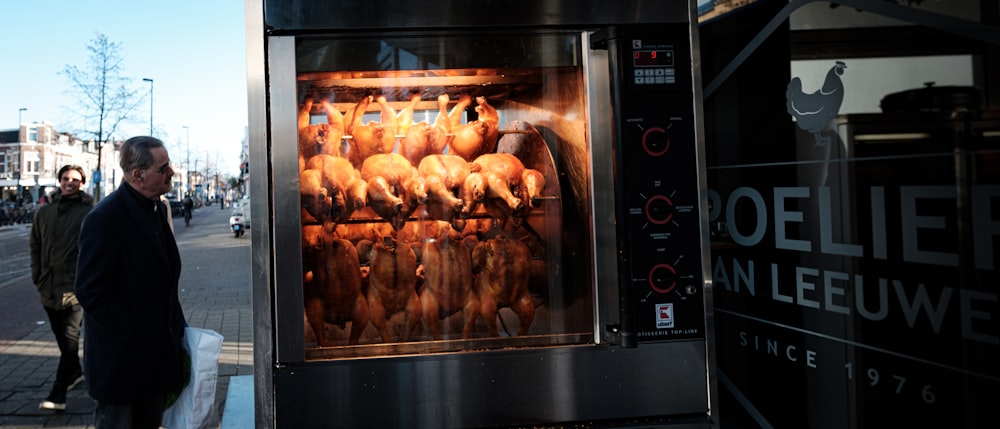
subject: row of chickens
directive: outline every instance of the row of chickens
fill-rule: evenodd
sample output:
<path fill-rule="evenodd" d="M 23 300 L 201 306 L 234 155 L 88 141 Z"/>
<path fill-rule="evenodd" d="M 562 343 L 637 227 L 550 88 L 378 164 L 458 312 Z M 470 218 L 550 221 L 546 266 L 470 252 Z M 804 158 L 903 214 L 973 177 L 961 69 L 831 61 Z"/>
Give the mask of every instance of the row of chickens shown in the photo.
<path fill-rule="evenodd" d="M 537 170 L 525 168 L 521 160 L 509 153 L 482 154 L 470 163 L 457 155 L 435 154 L 425 156 L 416 167 L 398 153 L 375 154 L 366 159 L 360 169 L 356 169 L 346 159 L 326 154 L 318 154 L 309 158 L 300 174 L 300 196 L 306 224 L 310 217 L 317 223 L 332 225 L 346 222 L 354 213 L 370 210 L 399 230 L 412 215 L 420 218 L 450 222 L 458 230 L 462 229 L 466 218 L 475 214 L 481 206 L 484 213 L 504 221 L 514 219 L 517 224 L 529 209 L 538 207 L 546 178 Z"/>
<path fill-rule="evenodd" d="M 300 192 L 305 213 L 317 222 L 332 224 L 344 222 L 356 212 L 369 210 L 398 229 L 413 215 L 452 222 L 457 229 L 481 204 L 485 213 L 498 218 L 519 220 L 526 209 L 537 205 L 546 178 L 539 171 L 525 168 L 522 162 L 513 155 L 495 153 L 499 137 L 497 111 L 482 97 L 477 97 L 478 119 L 461 124 L 462 113 L 471 102 L 471 97 L 464 93 L 450 112 L 446 108 L 451 99 L 446 93 L 438 97 L 439 112 L 434 124 L 413 121 L 414 109 L 421 100 L 416 93 L 406 107 L 397 114 L 382 95 L 376 98 L 381 108 L 381 122 L 371 121 L 365 124 L 362 119 L 372 97 L 365 97 L 344 115 L 325 98 L 321 102 L 328 124 L 311 124 L 312 98 L 307 98 L 299 113 L 299 150 Z M 348 153 L 341 153 L 342 140 L 345 135 L 350 135 Z M 395 139 L 401 136 L 397 149 Z"/>
<path fill-rule="evenodd" d="M 369 323 L 375 328 L 382 342 L 409 341 L 418 325 L 422 324 L 426 333 L 436 341 L 448 336 L 447 324 L 442 321 L 460 313 L 462 321 L 462 338 L 471 338 L 476 321 L 481 317 L 491 337 L 499 336 L 497 317 L 500 308 L 509 307 L 519 317 L 518 335 L 526 335 L 534 318 L 535 307 L 528 289 L 534 266 L 528 244 L 501 233 L 481 240 L 474 234 L 463 236 L 450 229 L 446 223 L 429 221 L 423 224 L 438 231 L 423 231 L 418 234 L 435 238 L 410 241 L 388 235 L 357 240 L 357 244 L 343 237 L 351 236 L 347 231 L 331 232 L 319 226 L 303 227 L 304 290 L 306 322 L 315 334 L 320 347 L 357 344 Z M 334 340 L 327 323 L 346 329 L 349 321 L 349 340 Z M 404 321 L 400 332 L 394 332 L 388 321 L 400 312 Z M 358 229 L 363 225 L 342 225 L 337 228 Z"/>
<path fill-rule="evenodd" d="M 298 114 L 298 143 L 301 162 L 317 154 L 325 154 L 345 157 L 359 170 L 364 161 L 372 155 L 397 152 L 416 166 L 426 155 L 450 153 L 471 162 L 482 154 L 495 152 L 499 136 L 499 118 L 496 109 L 489 105 L 485 97 L 476 97 L 476 107 L 477 119 L 461 123 L 463 113 L 473 100 L 469 94 L 462 94 L 450 111 L 446 108 L 451 100 L 447 94 L 438 95 L 439 112 L 433 123 L 413 121 L 414 112 L 421 99 L 420 93 L 412 95 L 406 107 L 397 112 L 391 106 L 385 96 L 366 96 L 346 112 L 342 113 L 325 98 L 320 101 L 321 109 L 326 113 L 327 123 L 311 124 L 311 113 L 315 103 L 313 97 L 307 97 Z M 364 115 L 373 99 L 380 105 L 380 121 L 364 122 Z M 346 150 L 341 142 L 349 136 Z"/>

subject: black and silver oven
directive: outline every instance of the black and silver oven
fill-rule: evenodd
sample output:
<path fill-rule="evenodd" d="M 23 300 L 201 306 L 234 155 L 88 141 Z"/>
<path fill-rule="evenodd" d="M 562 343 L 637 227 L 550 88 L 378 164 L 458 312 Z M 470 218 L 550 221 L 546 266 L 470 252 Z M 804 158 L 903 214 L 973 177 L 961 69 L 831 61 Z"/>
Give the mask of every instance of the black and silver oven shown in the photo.
<path fill-rule="evenodd" d="M 708 274 L 705 185 L 694 1 L 438 2 L 433 5 L 391 0 L 362 3 L 251 0 L 247 2 L 252 212 L 256 417 L 258 427 L 384 427 L 715 426 L 710 278 Z"/>

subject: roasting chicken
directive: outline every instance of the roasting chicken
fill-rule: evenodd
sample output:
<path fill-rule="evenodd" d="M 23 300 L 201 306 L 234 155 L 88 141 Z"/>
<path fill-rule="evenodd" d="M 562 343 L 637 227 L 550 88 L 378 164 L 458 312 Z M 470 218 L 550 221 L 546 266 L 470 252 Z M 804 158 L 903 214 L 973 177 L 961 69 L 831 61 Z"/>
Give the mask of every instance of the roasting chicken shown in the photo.
<path fill-rule="evenodd" d="M 546 190 L 546 180 L 544 175 L 541 171 L 525 168 L 517 157 L 508 153 L 485 154 L 474 160 L 472 170 L 478 170 L 487 180 L 487 188 L 486 198 L 483 202 L 486 212 L 503 222 L 513 219 L 518 227 L 530 208 L 541 207 L 541 197 Z"/>
<path fill-rule="evenodd" d="M 516 190 L 520 185 L 520 179 L 513 184 L 500 173 L 490 172 L 481 173 L 486 177 L 487 183 L 487 188 L 486 199 L 500 199 L 506 204 L 511 211 L 516 212 L 521 212 L 524 206 L 523 201 L 517 197 L 512 189 Z"/>
<path fill-rule="evenodd" d="M 411 104 L 406 107 L 400 114 L 399 125 L 399 132 L 402 137 L 400 141 L 399 153 L 409 160 L 413 165 L 417 165 L 425 156 L 442 153 L 447 145 L 448 141 L 448 134 L 450 128 L 436 123 L 432 125 L 424 121 L 412 123 L 412 109 L 415 104 L 420 101 L 420 94 L 415 94 L 411 100 Z M 404 121 L 408 122 L 404 128 Z M 444 99 L 447 103 L 447 95 Z M 405 112 L 407 117 L 403 118 Z"/>
<path fill-rule="evenodd" d="M 516 156 L 506 153 L 493 153 L 481 155 L 472 161 L 473 167 L 473 171 L 490 172 L 497 174 L 501 179 L 506 181 L 512 185 L 516 185 L 520 183 L 522 173 L 525 168 L 523 163 Z"/>
<path fill-rule="evenodd" d="M 464 183 L 468 175 L 471 171 L 471 165 L 459 156 L 444 154 L 437 154 L 424 157 L 417 165 L 418 173 L 424 177 L 431 176 L 436 176 L 440 177 L 447 188 L 453 191 L 457 191 Z"/>
<path fill-rule="evenodd" d="M 463 201 L 463 205 L 461 209 L 461 214 L 466 217 L 471 214 L 476 207 L 486 198 L 488 183 L 486 176 L 478 172 L 470 172 L 461 186 L 459 193 L 459 198 Z"/>
<path fill-rule="evenodd" d="M 383 176 L 375 176 L 367 181 L 368 199 L 368 205 L 376 215 L 388 221 L 394 230 L 401 229 L 405 223 L 406 217 L 403 213 L 404 206 L 403 199 L 396 195 L 396 190 Z"/>
<path fill-rule="evenodd" d="M 305 169 L 300 174 L 300 198 L 303 210 L 313 221 L 318 222 L 329 218 L 332 208 L 332 202 L 327 189 L 323 184 L 323 174 L 321 170 Z M 303 216 L 303 222 L 308 222 L 306 216 Z"/>
<path fill-rule="evenodd" d="M 440 151 L 435 151 L 431 143 L 431 136 L 432 126 L 425 122 L 419 122 L 411 126 L 406 134 L 401 138 L 399 152 L 401 154 L 413 164 L 417 164 L 423 157 L 433 153 L 440 153 Z"/>
<path fill-rule="evenodd" d="M 339 156 L 342 139 L 345 131 L 343 116 L 326 98 L 322 99 L 321 103 L 327 117 L 327 124 L 311 124 L 311 112 L 314 102 L 313 97 L 307 97 L 298 114 L 298 144 L 300 156 L 305 160 L 316 154 L 322 153 Z"/>
<path fill-rule="evenodd" d="M 462 229 L 462 223 L 458 216 L 464 206 L 464 201 L 458 196 L 470 173 L 470 164 L 460 157 L 454 155 L 440 154 L 434 154 L 423 158 L 418 165 L 418 173 L 425 179 L 428 196 L 428 200 L 425 205 L 426 216 L 431 219 L 453 222 L 457 231 Z"/>
<path fill-rule="evenodd" d="M 534 318 L 535 308 L 528 289 L 530 278 L 530 252 L 527 245 L 519 241 L 510 239 L 502 235 L 479 243 L 472 252 L 473 272 L 477 274 L 475 285 L 475 291 L 481 301 L 481 314 L 492 336 L 499 336 L 497 317 L 500 308 L 509 307 L 518 316 L 520 323 L 518 330 L 518 336 L 526 335 Z"/>
<path fill-rule="evenodd" d="M 496 110 L 487 104 L 485 97 L 477 97 L 477 104 L 476 111 L 481 116 L 476 120 L 457 125 L 452 121 L 452 139 L 448 152 L 460 156 L 471 161 L 484 154 L 493 153 L 496 149 L 499 135 L 498 118 Z"/>
<path fill-rule="evenodd" d="M 545 140 L 533 125 L 524 121 L 511 121 L 505 129 L 512 132 L 506 133 L 499 141 L 497 151 L 501 153 L 508 153 L 518 158 L 526 168 L 522 176 L 522 189 L 519 197 L 526 200 L 531 207 L 536 208 L 540 205 L 539 196 L 553 196 L 559 194 L 559 180 L 551 180 L 559 176 Z M 582 174 L 577 171 L 568 171 L 567 174 Z"/>
<path fill-rule="evenodd" d="M 479 121 L 474 121 L 468 123 L 459 125 L 452 128 L 452 138 L 448 149 L 448 153 L 460 156 L 468 161 L 472 161 L 478 156 L 484 153 L 483 149 L 487 131 L 487 125 Z"/>
<path fill-rule="evenodd" d="M 358 245 L 358 253 L 365 253 L 369 262 L 367 300 L 371 322 L 376 328 L 383 342 L 389 342 L 396 337 L 390 333 L 388 324 L 393 315 L 404 312 L 404 324 L 401 334 L 402 341 L 409 341 L 422 316 L 421 303 L 416 291 L 417 276 L 416 274 L 417 266 L 415 253 L 410 246 L 397 242 L 389 236 L 375 242 L 361 241 Z"/>
<path fill-rule="evenodd" d="M 425 241 L 421 251 L 424 281 L 420 296 L 424 322 L 434 339 L 442 339 L 441 319 L 461 311 L 463 318 L 462 338 L 469 338 L 481 305 L 477 296 L 472 290 L 473 280 L 470 250 L 462 241 L 449 238 L 448 232 L 440 234 L 436 239 Z"/>
<path fill-rule="evenodd" d="M 399 230 L 419 205 L 425 203 L 428 197 L 424 180 L 417 172 L 415 167 L 404 157 L 396 153 L 372 155 L 364 161 L 361 170 L 361 178 L 368 182 L 368 205 L 381 217 L 389 221 L 395 229 Z"/>
<path fill-rule="evenodd" d="M 418 207 L 417 216 L 422 219 L 442 221 L 450 223 L 457 232 L 464 227 L 464 220 L 461 216 L 461 209 L 464 203 L 461 199 L 456 197 L 453 192 L 446 187 L 442 179 L 438 176 L 429 176 L 424 178 L 427 187 L 428 197 L 427 201 Z"/>
<path fill-rule="evenodd" d="M 545 177 L 540 171 L 532 169 L 525 169 L 522 174 L 520 198 L 528 203 L 531 208 L 537 208 L 541 206 L 539 197 L 542 196 L 546 185 L 546 181 Z"/>
<path fill-rule="evenodd" d="M 305 226 L 303 230 L 304 305 L 306 318 L 315 335 L 320 346 L 325 347 L 336 345 L 326 327 L 326 323 L 337 325 L 342 329 L 346 329 L 346 323 L 351 322 L 348 344 L 352 345 L 357 344 L 362 333 L 368 324 L 369 318 L 368 302 L 362 293 L 362 282 L 358 254 L 354 245 L 349 241 L 335 238 L 316 226 Z"/>
<path fill-rule="evenodd" d="M 361 98 L 353 113 L 353 124 L 350 129 L 351 138 L 350 149 L 348 156 L 351 162 L 356 168 L 360 168 L 365 159 L 372 155 L 392 152 L 395 146 L 396 138 L 396 115 L 383 96 L 379 96 L 377 100 L 382 108 L 381 122 L 369 121 L 366 125 L 363 121 L 364 113 L 371 101 L 371 96 Z"/>
<path fill-rule="evenodd" d="M 358 243 L 363 240 L 367 240 L 372 242 L 385 236 L 393 234 L 393 230 L 391 226 L 382 222 L 375 222 L 371 223 L 341 224 L 335 226 L 335 236 L 351 241 L 353 243 Z M 371 209 L 362 210 L 362 215 L 366 211 Z M 368 255 L 363 255 L 366 259 Z"/>
<path fill-rule="evenodd" d="M 503 153 L 493 153 L 479 156 L 472 163 L 472 170 L 477 171 L 483 176 L 486 182 L 486 198 L 498 198 L 508 205 L 509 210 L 513 212 L 522 212 L 524 203 L 516 194 L 521 185 L 522 178 L 525 168 L 519 159 L 511 154 Z M 476 206 L 463 208 L 463 213 L 470 213 Z"/>
<path fill-rule="evenodd" d="M 319 154 L 308 159 L 306 166 L 307 170 L 321 171 L 321 186 L 325 188 L 330 199 L 330 212 L 316 219 L 323 221 L 327 216 L 335 222 L 341 222 L 347 219 L 354 211 L 364 207 L 365 202 L 366 188 L 359 173 L 350 162 L 343 158 L 324 154 Z M 300 179 L 300 187 L 304 186 L 305 180 Z M 312 173 L 310 173 L 309 179 L 312 180 Z M 301 178 L 306 177 L 304 172 Z M 307 197 L 303 196 L 304 202 Z"/>
<path fill-rule="evenodd" d="M 500 229 L 505 227 L 509 221 L 513 227 L 518 227 L 522 226 L 524 219 L 530 208 L 539 208 L 542 200 L 538 199 L 545 184 L 545 180 L 539 171 L 531 169 L 524 169 L 522 173 L 522 180 L 512 191 L 508 193 L 504 181 L 498 179 L 499 175 L 486 173 L 488 178 L 492 180 L 488 188 L 487 197 L 482 202 L 483 210 L 490 216 L 498 220 Z M 498 194 L 491 191 L 497 190 Z"/>

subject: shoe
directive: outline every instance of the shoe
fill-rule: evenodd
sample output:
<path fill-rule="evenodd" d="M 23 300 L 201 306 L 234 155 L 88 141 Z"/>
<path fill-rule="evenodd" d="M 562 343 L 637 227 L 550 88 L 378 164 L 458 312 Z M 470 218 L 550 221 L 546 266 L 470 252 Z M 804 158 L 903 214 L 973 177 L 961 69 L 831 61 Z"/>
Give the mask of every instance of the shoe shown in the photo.
<path fill-rule="evenodd" d="M 39 404 L 39 409 L 47 410 L 64 411 L 66 408 L 66 391 L 57 389 L 53 389 L 53 390 L 46 399 Z"/>
<path fill-rule="evenodd" d="M 85 380 L 84 376 L 82 372 L 79 372 L 73 379 L 73 381 L 71 382 L 66 390 L 68 391 L 71 390 Z"/>

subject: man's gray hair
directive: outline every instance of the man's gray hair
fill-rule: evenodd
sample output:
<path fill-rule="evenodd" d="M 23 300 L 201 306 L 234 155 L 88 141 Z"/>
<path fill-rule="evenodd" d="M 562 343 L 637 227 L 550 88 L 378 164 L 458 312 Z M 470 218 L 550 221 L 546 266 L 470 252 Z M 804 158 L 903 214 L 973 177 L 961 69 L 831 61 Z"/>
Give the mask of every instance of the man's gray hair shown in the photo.
<path fill-rule="evenodd" d="M 145 170 L 151 167 L 154 161 L 154 157 L 151 152 L 152 148 L 164 147 L 163 141 L 151 136 L 135 136 L 125 141 L 120 148 L 120 166 L 127 177 L 130 172 L 135 169 Z"/>

